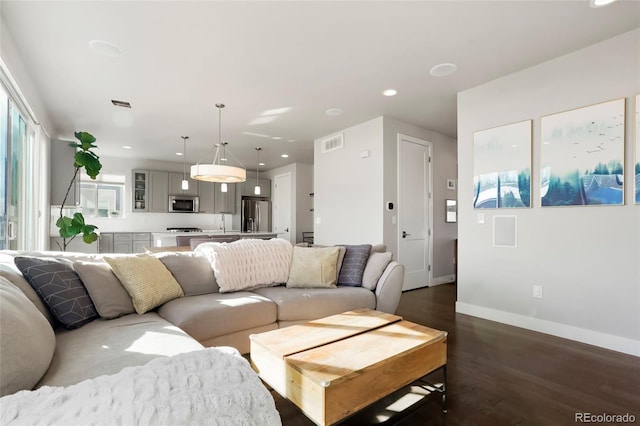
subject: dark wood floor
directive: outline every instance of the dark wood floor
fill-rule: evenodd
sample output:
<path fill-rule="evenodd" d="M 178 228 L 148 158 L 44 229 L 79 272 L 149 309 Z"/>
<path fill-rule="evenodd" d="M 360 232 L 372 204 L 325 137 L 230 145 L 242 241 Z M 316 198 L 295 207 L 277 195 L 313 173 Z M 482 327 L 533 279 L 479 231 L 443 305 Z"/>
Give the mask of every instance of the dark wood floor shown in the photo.
<path fill-rule="evenodd" d="M 428 397 L 397 424 L 404 426 L 417 425 L 476 425 L 480 426 L 519 425 L 576 425 L 576 413 L 590 413 L 594 415 L 631 413 L 635 418 L 635 424 L 640 424 L 640 358 L 461 314 L 456 314 L 454 309 L 456 289 L 455 285 L 442 285 L 403 293 L 397 313 L 405 319 L 434 328 L 448 331 L 447 413 L 442 413 L 439 396 Z M 314 425 L 290 403 L 273 392 L 284 426 Z M 390 413 L 387 400 L 363 414 L 346 420 L 343 425 L 361 425 L 378 423 L 376 412 L 381 412 L 384 419 Z M 412 389 L 406 388 L 397 395 L 410 393 Z M 441 380 L 437 372 L 433 378 L 435 382 Z"/>

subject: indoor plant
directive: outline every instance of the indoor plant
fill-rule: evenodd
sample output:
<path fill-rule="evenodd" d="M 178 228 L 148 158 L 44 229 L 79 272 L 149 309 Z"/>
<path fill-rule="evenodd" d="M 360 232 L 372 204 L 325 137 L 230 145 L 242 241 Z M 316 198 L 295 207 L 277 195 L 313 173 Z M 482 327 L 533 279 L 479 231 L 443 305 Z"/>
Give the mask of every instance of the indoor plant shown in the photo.
<path fill-rule="evenodd" d="M 78 177 L 80 169 L 84 168 L 86 173 L 91 179 L 95 179 L 102 167 L 98 156 L 90 149 L 98 147 L 93 144 L 96 140 L 94 136 L 87 132 L 75 132 L 74 136 L 81 142 L 77 143 L 75 142 L 68 144 L 76 149 L 74 160 L 75 171 L 72 177 L 61 205 L 58 219 L 55 224 L 59 229 L 59 233 L 63 240 L 61 247 L 58 242 L 58 246 L 64 251 L 74 238 L 82 233 L 82 238 L 85 243 L 89 244 L 96 241 L 99 238 L 96 232 L 97 226 L 86 224 L 82 212 L 75 212 L 71 218 L 63 215 L 63 210 L 68 197 L 74 183 Z"/>

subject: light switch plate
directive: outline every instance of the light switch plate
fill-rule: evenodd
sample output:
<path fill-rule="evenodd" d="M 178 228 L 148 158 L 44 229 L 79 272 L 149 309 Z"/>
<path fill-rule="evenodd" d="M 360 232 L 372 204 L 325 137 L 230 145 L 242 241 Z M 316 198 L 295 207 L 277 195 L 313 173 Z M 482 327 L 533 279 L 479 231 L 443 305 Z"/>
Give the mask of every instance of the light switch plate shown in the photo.
<path fill-rule="evenodd" d="M 478 213 L 477 216 L 477 223 L 480 224 L 484 224 L 485 220 L 484 215 L 483 213 Z"/>

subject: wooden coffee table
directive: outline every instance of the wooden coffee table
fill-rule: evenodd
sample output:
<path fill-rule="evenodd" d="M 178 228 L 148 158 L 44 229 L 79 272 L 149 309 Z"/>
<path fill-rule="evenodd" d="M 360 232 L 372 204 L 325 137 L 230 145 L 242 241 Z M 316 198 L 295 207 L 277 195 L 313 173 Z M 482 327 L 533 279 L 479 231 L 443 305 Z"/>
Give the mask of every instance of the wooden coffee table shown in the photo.
<path fill-rule="evenodd" d="M 319 425 L 333 424 L 345 418 L 403 387 L 440 368 L 444 370 L 445 380 L 441 390 L 445 402 L 447 333 L 403 320 L 398 316 L 368 309 L 359 309 L 302 324 L 258 334 L 251 335 L 251 362 L 261 378 L 281 395 L 294 403 L 312 420 Z"/>

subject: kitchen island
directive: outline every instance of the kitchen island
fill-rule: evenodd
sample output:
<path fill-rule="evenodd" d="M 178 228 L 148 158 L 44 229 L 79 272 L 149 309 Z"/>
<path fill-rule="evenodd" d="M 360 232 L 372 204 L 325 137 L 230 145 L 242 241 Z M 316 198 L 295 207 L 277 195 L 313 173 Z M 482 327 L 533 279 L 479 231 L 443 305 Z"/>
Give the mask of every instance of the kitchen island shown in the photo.
<path fill-rule="evenodd" d="M 174 247 L 178 246 L 176 239 L 179 236 L 186 236 L 194 238 L 204 238 L 211 239 L 212 242 L 221 241 L 228 241 L 232 237 L 237 237 L 237 239 L 253 238 L 264 239 L 277 238 L 277 233 L 271 233 L 259 232 L 249 233 L 237 231 L 208 230 L 204 230 L 197 232 L 152 232 L 153 246 L 156 249 L 164 247 Z"/>

